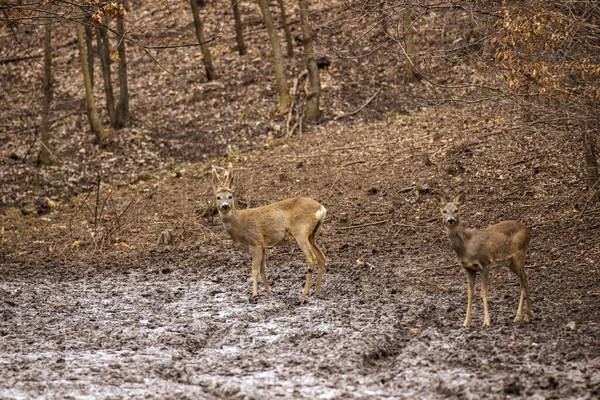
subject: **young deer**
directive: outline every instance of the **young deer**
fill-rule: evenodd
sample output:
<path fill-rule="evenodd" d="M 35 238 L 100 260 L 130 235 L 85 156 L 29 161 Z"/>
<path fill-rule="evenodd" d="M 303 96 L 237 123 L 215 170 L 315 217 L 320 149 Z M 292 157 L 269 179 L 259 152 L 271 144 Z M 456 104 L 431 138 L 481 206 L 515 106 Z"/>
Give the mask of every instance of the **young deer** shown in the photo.
<path fill-rule="evenodd" d="M 441 210 L 444 224 L 447 230 L 452 246 L 468 276 L 468 300 L 466 317 L 463 326 L 470 326 L 472 303 L 477 270 L 481 272 L 481 295 L 484 305 L 484 326 L 491 324 L 488 310 L 487 295 L 489 276 L 489 270 L 499 266 L 506 266 L 519 277 L 521 295 L 518 309 L 514 322 L 529 321 L 531 317 L 528 278 L 524 267 L 527 249 L 531 236 L 530 230 L 522 223 L 514 220 L 501 222 L 484 229 L 465 229 L 461 223 L 459 216 L 459 210 L 465 200 L 465 192 L 460 192 L 452 202 L 448 202 L 440 195 L 434 196 Z M 525 314 L 523 318 L 523 308 L 525 300 Z"/>
<path fill-rule="evenodd" d="M 315 237 L 326 216 L 326 209 L 319 203 L 309 198 L 303 197 L 292 198 L 261 207 L 242 210 L 236 209 L 233 197 L 233 166 L 229 164 L 224 181 L 218 175 L 215 167 L 212 168 L 213 186 L 216 197 L 218 211 L 224 226 L 238 248 L 251 253 L 252 261 L 253 296 L 258 296 L 258 276 L 260 272 L 266 293 L 271 291 L 266 276 L 266 249 L 282 244 L 287 241 L 296 240 L 307 259 L 308 269 L 306 281 L 302 295 L 309 295 L 315 261 L 318 265 L 318 270 L 315 293 L 320 293 L 325 266 L 326 257 L 315 241 Z"/>

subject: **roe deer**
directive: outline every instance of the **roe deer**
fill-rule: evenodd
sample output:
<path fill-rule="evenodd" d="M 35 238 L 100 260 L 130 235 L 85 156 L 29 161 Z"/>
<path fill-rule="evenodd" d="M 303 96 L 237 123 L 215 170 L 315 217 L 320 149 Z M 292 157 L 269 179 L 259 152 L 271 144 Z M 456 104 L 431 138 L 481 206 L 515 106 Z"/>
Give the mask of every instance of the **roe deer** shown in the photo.
<path fill-rule="evenodd" d="M 527 248 L 531 238 L 530 230 L 522 223 L 514 220 L 501 222 L 484 229 L 466 229 L 462 226 L 459 216 L 459 210 L 465 200 L 465 192 L 460 192 L 452 202 L 448 202 L 440 195 L 434 195 L 442 213 L 443 221 L 448 233 L 452 246 L 468 276 L 468 295 L 467 312 L 463 326 L 469 326 L 471 321 L 471 312 L 477 271 L 481 271 L 481 295 L 484 306 L 484 326 L 491 324 L 488 310 L 487 294 L 489 277 L 489 270 L 499 266 L 506 266 L 520 278 L 520 301 L 514 322 L 531 320 L 530 300 L 528 278 L 524 267 Z M 525 312 L 523 318 L 523 305 L 525 305 Z"/>
<path fill-rule="evenodd" d="M 225 228 L 233 240 L 236 247 L 250 253 L 252 257 L 253 296 L 258 296 L 258 276 L 260 271 L 265 291 L 271 292 L 266 276 L 266 249 L 282 244 L 286 241 L 296 240 L 308 262 L 308 269 L 305 286 L 302 295 L 309 295 L 315 261 L 318 265 L 318 273 L 314 293 L 320 293 L 325 266 L 326 257 L 315 241 L 315 237 L 326 216 L 326 209 L 319 203 L 309 198 L 303 197 L 292 198 L 274 203 L 261 207 L 242 210 L 237 210 L 233 197 L 233 165 L 229 164 L 224 181 L 218 175 L 215 167 L 212 168 L 213 186 L 217 202 L 217 208 Z"/>

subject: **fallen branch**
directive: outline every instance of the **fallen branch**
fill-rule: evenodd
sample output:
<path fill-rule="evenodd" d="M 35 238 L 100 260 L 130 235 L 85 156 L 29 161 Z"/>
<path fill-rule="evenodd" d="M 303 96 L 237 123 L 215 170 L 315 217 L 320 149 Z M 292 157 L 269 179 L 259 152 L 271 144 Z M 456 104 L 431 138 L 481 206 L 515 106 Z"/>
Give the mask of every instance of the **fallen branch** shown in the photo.
<path fill-rule="evenodd" d="M 523 268 L 528 269 L 539 269 L 543 268 L 546 269 L 547 267 L 539 265 L 532 265 L 530 266 L 526 266 Z"/>
<path fill-rule="evenodd" d="M 343 166 L 344 168 L 351 165 L 366 163 L 366 160 L 356 160 L 358 161 L 354 161 L 342 164 L 342 168 Z"/>
<path fill-rule="evenodd" d="M 434 267 L 426 268 L 420 271 L 420 274 L 422 274 L 425 272 L 435 270 L 442 270 L 454 268 L 458 266 L 460 266 L 455 264 L 454 265 L 438 267 Z"/>
<path fill-rule="evenodd" d="M 359 112 L 371 103 L 375 98 L 382 90 L 383 89 L 380 89 L 372 96 L 361 106 L 355 110 L 351 112 L 335 117 L 333 120 L 336 121 L 343 118 L 357 114 Z"/>
<path fill-rule="evenodd" d="M 430 228 L 426 225 L 419 225 L 411 224 L 399 223 L 395 223 L 391 226 L 411 227 L 412 228 Z"/>
<path fill-rule="evenodd" d="M 384 224 L 389 222 L 389 220 L 385 220 L 383 221 L 379 221 L 370 223 L 355 225 L 345 227 L 337 228 L 340 230 L 348 230 L 361 228 L 371 226 Z"/>

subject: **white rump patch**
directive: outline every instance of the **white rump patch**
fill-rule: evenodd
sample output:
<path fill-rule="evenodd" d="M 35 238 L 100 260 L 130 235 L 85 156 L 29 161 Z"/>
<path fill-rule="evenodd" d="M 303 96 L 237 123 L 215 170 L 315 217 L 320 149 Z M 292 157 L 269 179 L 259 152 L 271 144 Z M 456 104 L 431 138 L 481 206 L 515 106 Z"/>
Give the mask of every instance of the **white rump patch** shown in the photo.
<path fill-rule="evenodd" d="M 327 211 L 325 207 L 323 206 L 321 206 L 321 209 L 316 212 L 315 215 L 318 220 L 324 220 Z"/>

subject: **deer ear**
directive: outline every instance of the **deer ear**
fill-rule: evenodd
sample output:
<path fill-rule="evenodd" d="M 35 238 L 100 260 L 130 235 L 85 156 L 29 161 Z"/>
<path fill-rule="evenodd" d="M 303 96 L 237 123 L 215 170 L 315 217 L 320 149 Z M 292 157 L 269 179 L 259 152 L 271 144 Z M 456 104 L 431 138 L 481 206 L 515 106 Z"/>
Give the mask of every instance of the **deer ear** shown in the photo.
<path fill-rule="evenodd" d="M 444 197 L 438 194 L 434 194 L 433 196 L 435 201 L 440 208 L 444 208 L 445 207 L 447 203 Z"/>
<path fill-rule="evenodd" d="M 461 191 L 454 199 L 453 201 L 456 206 L 459 207 L 463 205 L 465 200 L 466 194 L 464 191 Z"/>
<path fill-rule="evenodd" d="M 212 171 L 213 189 L 215 189 L 215 191 L 218 187 L 222 186 L 222 183 L 219 177 L 216 169 L 214 165 L 212 167 Z"/>
<path fill-rule="evenodd" d="M 226 182 L 225 182 L 227 187 L 232 188 L 233 180 L 233 167 L 232 163 L 229 163 L 228 166 L 226 173 Z"/>

